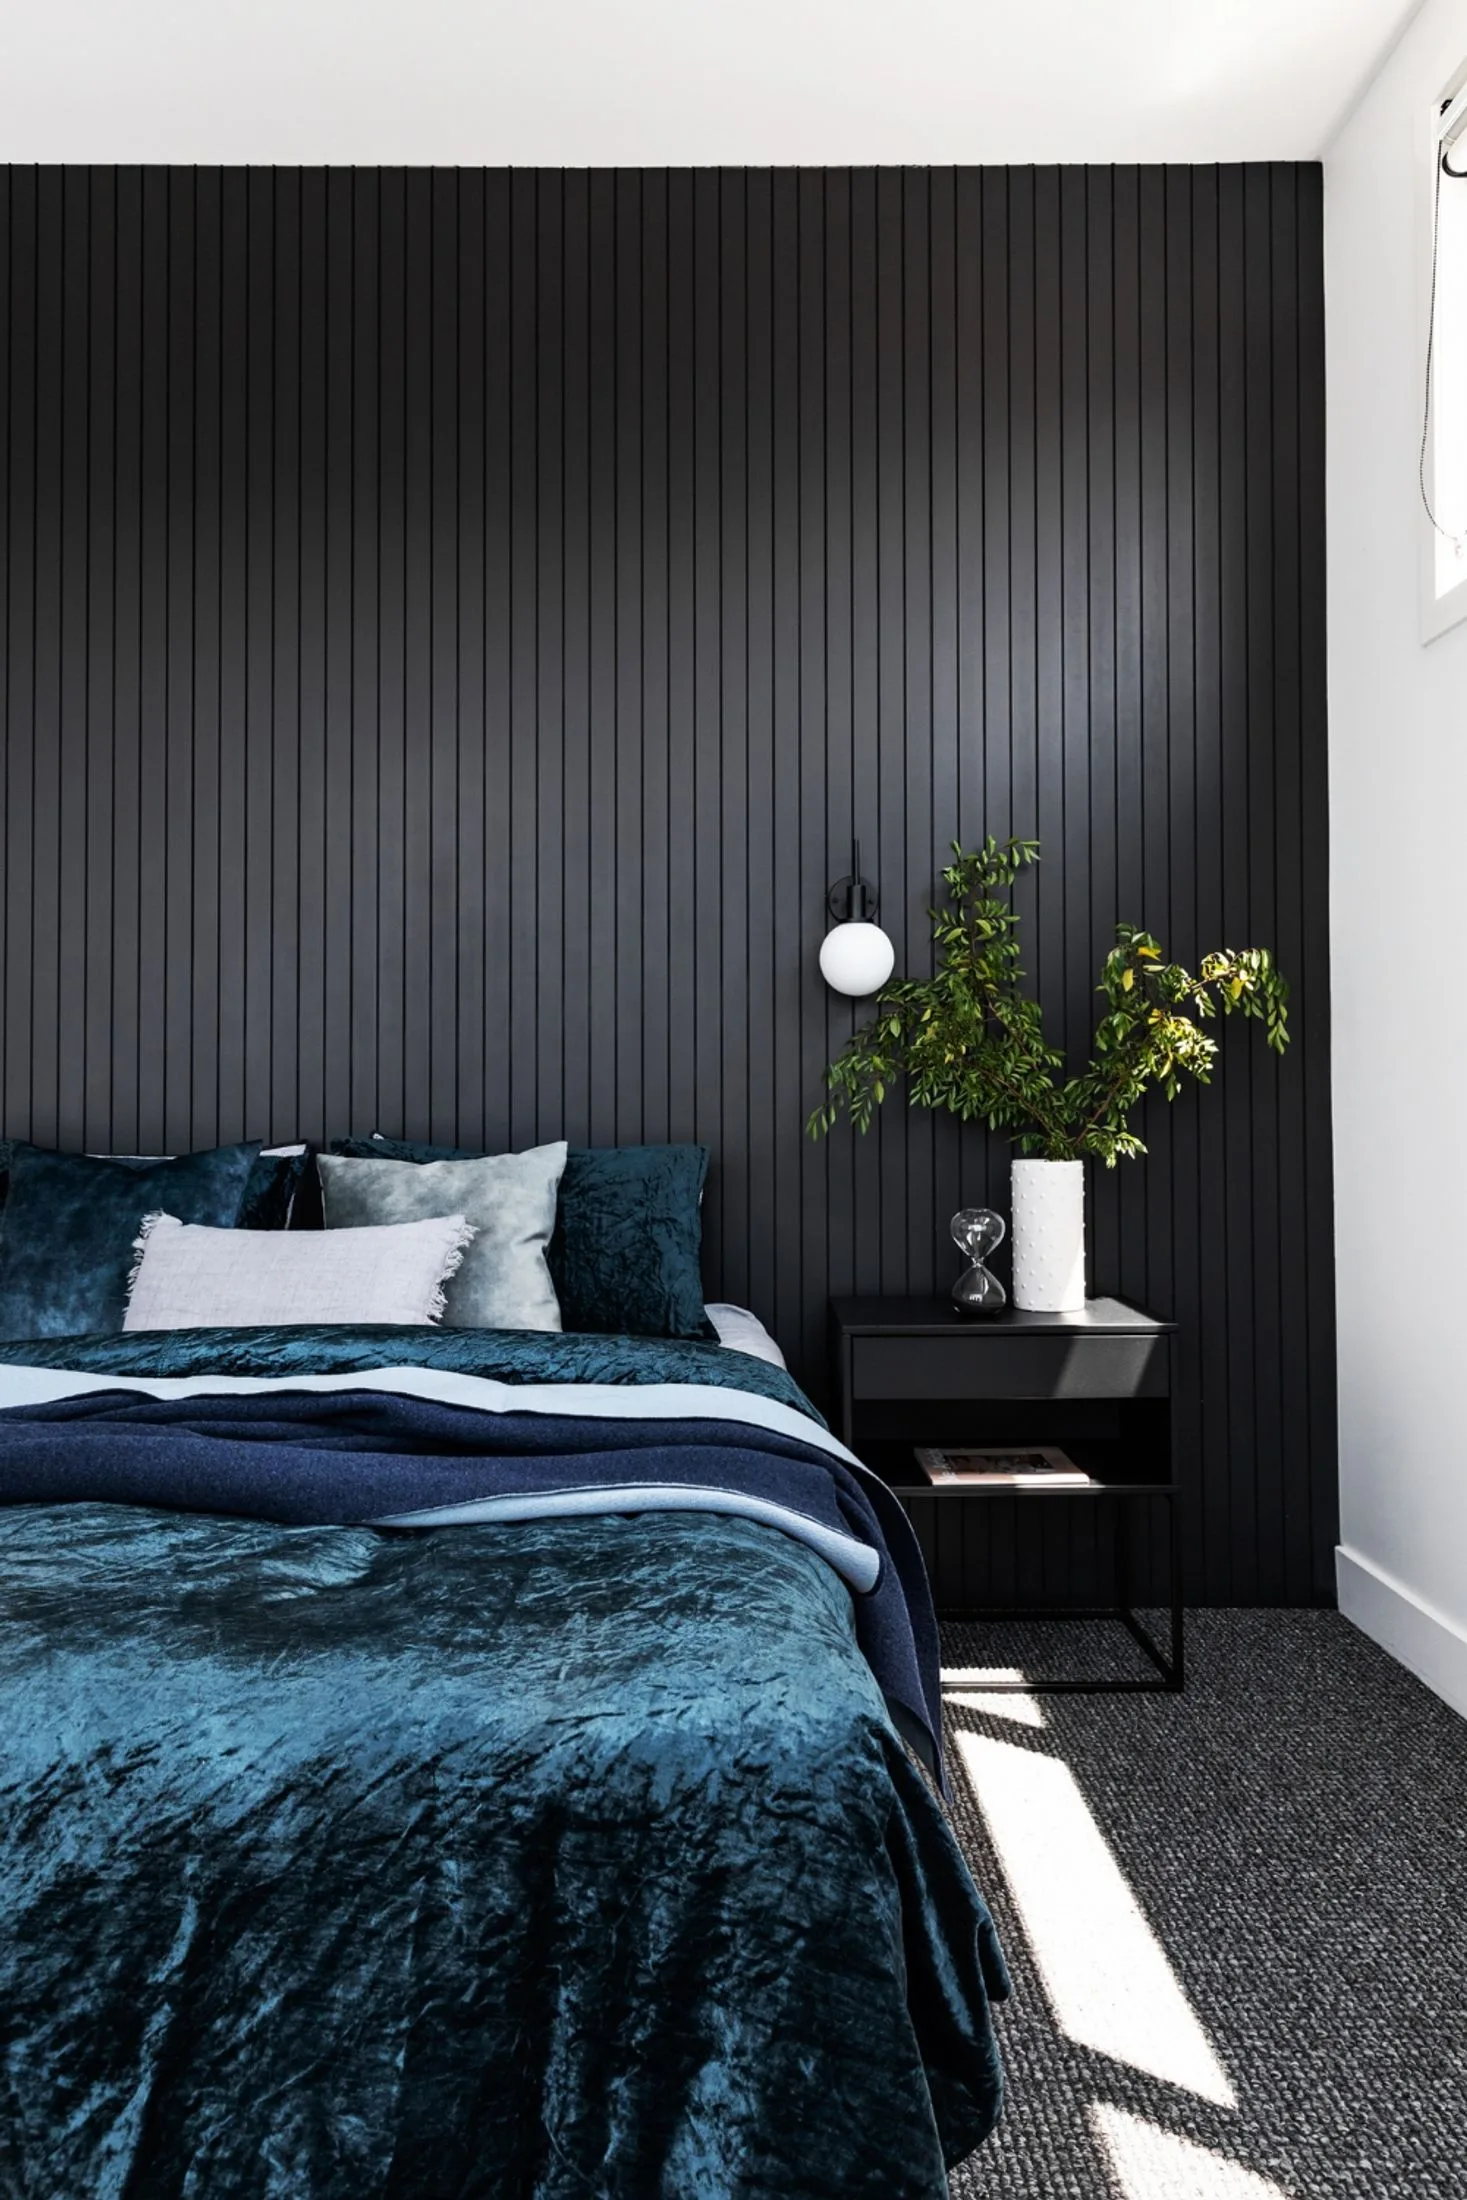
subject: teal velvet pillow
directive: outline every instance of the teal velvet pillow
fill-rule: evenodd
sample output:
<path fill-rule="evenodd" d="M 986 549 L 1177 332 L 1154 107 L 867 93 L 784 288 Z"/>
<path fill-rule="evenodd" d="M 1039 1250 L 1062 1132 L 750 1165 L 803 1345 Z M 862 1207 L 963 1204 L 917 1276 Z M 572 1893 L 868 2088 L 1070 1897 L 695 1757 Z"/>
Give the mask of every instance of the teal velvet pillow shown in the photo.
<path fill-rule="evenodd" d="M 234 1225 L 241 1228 L 270 1230 L 287 1228 L 297 1198 L 307 1181 L 313 1155 L 305 1145 L 297 1154 L 273 1154 L 261 1150 L 250 1170 Z M 176 1157 L 105 1156 L 127 1167 L 139 1170 L 156 1166 L 159 1159 Z M 0 1146 L 0 1167 L 5 1166 L 4 1148 Z"/>
<path fill-rule="evenodd" d="M 121 1332 L 139 1225 L 146 1214 L 160 1210 L 185 1221 L 227 1228 L 236 1224 L 260 1145 L 255 1142 L 147 1164 L 51 1153 L 16 1141 L 10 1154 L 8 1195 L 0 1228 L 0 1337 L 11 1339 Z"/>
<path fill-rule="evenodd" d="M 256 1229 L 282 1229 L 288 1226 L 297 1197 L 308 1182 L 312 1156 L 309 1147 L 303 1146 L 297 1154 L 259 1153 L 250 1171 L 237 1220 L 237 1227 Z M 14 1142 L 0 1139 L 0 1210 L 4 1205 L 8 1190 L 8 1175 Z M 154 1166 L 159 1157 L 103 1156 L 134 1169 Z"/>
<path fill-rule="evenodd" d="M 261 1151 L 250 1171 L 236 1221 L 238 1227 L 252 1229 L 283 1229 L 288 1226 L 295 1201 L 306 1181 L 312 1165 L 312 1154 L 307 1146 L 297 1154 L 273 1155 Z"/>
<path fill-rule="evenodd" d="M 715 1340 L 717 1333 L 706 1314 L 701 1274 L 701 1197 L 708 1167 L 708 1149 L 698 1144 L 586 1149 L 571 1147 L 560 1183 L 557 1223 L 547 1256 L 565 1331 Z M 336 1154 L 422 1162 L 478 1157 L 476 1152 L 407 1141 L 373 1138 L 333 1140 L 329 1150 Z"/>

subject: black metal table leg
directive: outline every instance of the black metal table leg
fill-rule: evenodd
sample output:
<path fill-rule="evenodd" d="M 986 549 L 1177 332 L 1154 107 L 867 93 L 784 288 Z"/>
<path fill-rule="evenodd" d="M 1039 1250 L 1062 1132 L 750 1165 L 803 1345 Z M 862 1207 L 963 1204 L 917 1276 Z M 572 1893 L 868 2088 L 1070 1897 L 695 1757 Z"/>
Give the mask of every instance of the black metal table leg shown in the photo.
<path fill-rule="evenodd" d="M 1184 1685 L 1184 1617 L 1179 1559 L 1181 1555 L 1174 1490 L 1116 1492 L 1116 1526 L 1113 1553 L 1114 1604 L 1102 1607 L 1037 1607 L 939 1608 L 938 1619 L 959 1624 L 985 1624 L 1019 1620 L 1117 1620 L 1126 1630 L 1155 1671 L 1157 1678 L 993 1680 L 973 1684 L 985 1694 L 1182 1692 Z M 1168 1591 L 1169 1643 L 1164 1649 L 1131 1606 L 1130 1552 L 1126 1538 L 1127 1500 L 1152 1501 L 1160 1497 L 1168 1504 Z"/>

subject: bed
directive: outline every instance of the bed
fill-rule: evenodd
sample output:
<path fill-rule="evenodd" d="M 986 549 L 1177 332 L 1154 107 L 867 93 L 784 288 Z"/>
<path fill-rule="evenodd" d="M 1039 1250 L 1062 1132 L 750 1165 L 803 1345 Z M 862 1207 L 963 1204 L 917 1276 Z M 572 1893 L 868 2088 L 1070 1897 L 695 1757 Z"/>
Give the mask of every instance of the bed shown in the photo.
<path fill-rule="evenodd" d="M 917 1553 L 897 1503 L 828 1433 L 757 1324 L 719 1319 L 726 1341 L 426 1328 L 240 1328 L 34 1338 L 0 1346 L 0 1996 L 6 2040 L 0 2191 L 7 2195 L 410 2196 L 792 2196 L 931 2200 L 996 2119 L 1001 2086 L 989 2006 L 1007 1990 L 1002 1957 L 943 1810 L 935 1628 Z"/>

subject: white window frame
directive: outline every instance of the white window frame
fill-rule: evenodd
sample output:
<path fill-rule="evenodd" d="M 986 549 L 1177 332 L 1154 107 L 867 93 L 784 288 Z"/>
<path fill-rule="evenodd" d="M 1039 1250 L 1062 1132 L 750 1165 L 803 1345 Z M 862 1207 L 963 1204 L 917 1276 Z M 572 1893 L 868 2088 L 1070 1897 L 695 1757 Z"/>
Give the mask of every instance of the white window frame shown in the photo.
<path fill-rule="evenodd" d="M 1465 61 L 1434 100 L 1428 120 L 1422 170 L 1424 193 L 1422 287 L 1421 389 L 1425 398 L 1427 326 L 1430 309 L 1432 260 L 1434 246 L 1435 164 L 1441 159 L 1444 130 L 1467 119 L 1467 65 Z M 1436 592 L 1436 533 L 1417 496 L 1420 541 L 1421 640 L 1425 646 L 1467 618 L 1467 577 L 1439 597 Z M 1424 469 L 1427 485 L 1435 482 L 1435 378 L 1425 422 Z M 1461 132 L 1452 149 L 1453 166 L 1467 166 L 1467 131 Z M 1467 182 L 1452 184 L 1443 179 L 1443 187 L 1467 191 Z"/>

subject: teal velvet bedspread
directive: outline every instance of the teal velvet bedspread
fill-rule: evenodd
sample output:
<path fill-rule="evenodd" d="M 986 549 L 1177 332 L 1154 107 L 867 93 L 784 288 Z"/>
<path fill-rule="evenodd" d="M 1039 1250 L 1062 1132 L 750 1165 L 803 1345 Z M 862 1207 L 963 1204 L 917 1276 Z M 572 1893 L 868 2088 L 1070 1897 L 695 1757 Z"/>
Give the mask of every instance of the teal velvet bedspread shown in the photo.
<path fill-rule="evenodd" d="M 695 1384 L 748 1392 L 786 1404 L 824 1426 L 822 1418 L 785 1369 L 713 1342 L 594 1334 L 376 1326 L 300 1325 L 273 1327 L 84 1334 L 68 1337 L 0 1340 L 0 1362 L 137 1377 L 180 1377 L 224 1372 L 233 1376 L 279 1378 L 302 1374 L 363 1372 L 400 1364 L 527 1384 Z"/>
<path fill-rule="evenodd" d="M 410 1534 L 85 1504 L 0 1509 L 0 2023 L 5 2040 L 0 2189 L 12 2200 L 692 2200 L 938 2200 L 949 2163 L 981 2141 L 999 2108 L 988 2000 L 1006 1990 L 1001 1957 L 937 1799 L 898 1739 L 854 1638 L 850 1594 L 814 1552 L 764 1524 L 695 1513 L 565 1520 Z"/>

